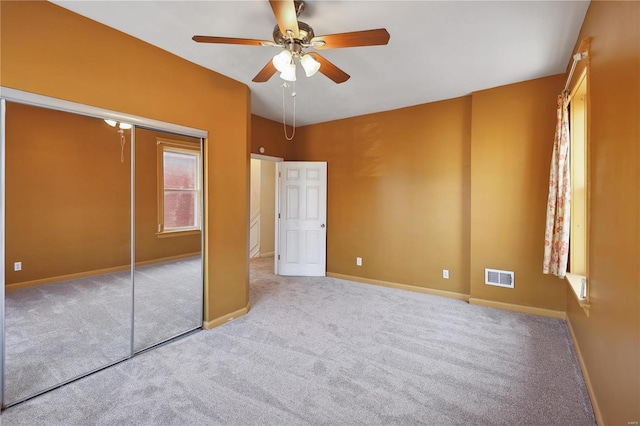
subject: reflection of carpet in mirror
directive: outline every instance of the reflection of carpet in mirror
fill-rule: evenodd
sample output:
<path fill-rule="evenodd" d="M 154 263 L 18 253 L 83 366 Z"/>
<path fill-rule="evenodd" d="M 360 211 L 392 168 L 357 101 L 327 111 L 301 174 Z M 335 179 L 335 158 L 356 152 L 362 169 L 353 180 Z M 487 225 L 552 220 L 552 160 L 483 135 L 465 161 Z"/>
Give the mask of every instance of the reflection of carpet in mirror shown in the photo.
<path fill-rule="evenodd" d="M 14 290 L 6 292 L 6 355 L 5 402 L 10 403 L 130 356 L 132 291 L 130 270 Z M 136 350 L 149 346 L 201 325 L 202 291 L 202 278 L 200 256 L 138 267 L 135 274 Z"/>
<path fill-rule="evenodd" d="M 135 351 L 140 350 L 202 325 L 203 282 L 200 256 L 191 258 L 138 267 L 135 273 L 135 317 L 136 321 L 135 336 Z"/>

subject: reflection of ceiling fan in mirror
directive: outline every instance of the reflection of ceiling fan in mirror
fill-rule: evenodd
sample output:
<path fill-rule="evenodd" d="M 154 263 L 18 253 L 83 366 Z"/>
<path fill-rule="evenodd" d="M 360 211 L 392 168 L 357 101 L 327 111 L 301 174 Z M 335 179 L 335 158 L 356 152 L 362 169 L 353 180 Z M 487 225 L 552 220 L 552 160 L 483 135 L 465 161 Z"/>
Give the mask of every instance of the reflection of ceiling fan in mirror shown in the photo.
<path fill-rule="evenodd" d="M 386 29 L 377 29 L 320 36 L 315 36 L 313 29 L 307 24 L 296 19 L 304 9 L 303 1 L 283 0 L 269 0 L 278 24 L 273 31 L 273 41 L 267 41 L 251 39 L 208 36 L 193 36 L 195 42 L 208 43 L 231 44 L 281 47 L 282 51 L 278 54 L 253 78 L 253 82 L 267 82 L 278 70 L 282 79 L 289 81 L 295 81 L 296 59 L 300 62 L 308 78 L 319 71 L 336 83 L 343 83 L 351 77 L 322 56 L 315 52 L 303 52 L 307 48 L 324 49 L 384 45 L 388 43 L 390 36 Z"/>

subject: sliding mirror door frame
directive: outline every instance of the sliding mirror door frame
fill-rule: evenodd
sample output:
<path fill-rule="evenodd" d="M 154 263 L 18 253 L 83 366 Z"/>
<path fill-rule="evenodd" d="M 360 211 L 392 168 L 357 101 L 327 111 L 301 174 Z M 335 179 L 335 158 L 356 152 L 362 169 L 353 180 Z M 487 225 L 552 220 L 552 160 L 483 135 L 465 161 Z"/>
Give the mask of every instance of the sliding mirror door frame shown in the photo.
<path fill-rule="evenodd" d="M 0 266 L 0 282 L 2 286 L 0 290 L 0 391 L 0 409 L 4 408 L 5 396 L 5 386 L 4 382 L 5 370 L 5 265 L 5 170 L 5 131 L 6 109 L 6 100 L 0 97 L 0 261 L 2 262 Z"/>
<path fill-rule="evenodd" d="M 5 259 L 6 255 L 5 248 L 6 224 L 5 216 L 6 200 L 6 101 L 102 119 L 108 119 L 127 123 L 144 128 L 162 131 L 175 134 L 188 136 L 200 139 L 201 152 L 204 156 L 204 142 L 208 136 L 207 131 L 146 118 L 50 97 L 0 86 L 0 260 L 2 264 L 0 271 L 0 283 L 2 287 L 0 291 L 0 409 L 6 408 L 92 373 L 122 361 L 117 361 L 97 370 L 89 372 L 82 376 L 65 381 L 56 386 L 38 392 L 25 398 L 6 404 L 5 375 L 6 371 L 5 364 L 6 345 L 5 338 Z M 132 130 L 131 137 L 131 217 L 131 276 L 132 300 L 131 333 L 130 340 L 131 346 L 129 356 L 123 359 L 128 359 L 134 355 L 134 334 L 135 320 L 134 316 L 135 290 L 134 276 L 135 270 L 135 169 L 135 136 Z M 204 244 L 204 219 L 201 231 L 201 255 L 203 284 L 204 282 L 204 261 L 205 257 Z M 204 216 L 206 212 L 203 198 L 201 212 Z M 201 176 L 204 191 L 204 183 L 205 179 L 204 172 Z M 203 314 L 203 305 L 200 309 L 200 318 Z"/>
<path fill-rule="evenodd" d="M 146 296 L 149 297 L 149 280 L 138 280 L 136 276 L 139 269 L 146 269 L 145 274 L 149 279 L 149 269 L 157 265 L 164 265 L 168 269 L 162 273 L 171 272 L 174 266 L 169 266 L 175 262 L 182 264 L 189 263 L 188 258 L 183 258 L 181 253 L 178 257 L 169 256 L 168 263 L 162 262 L 158 263 L 154 260 L 144 259 L 138 259 L 139 250 L 134 247 L 132 263 L 132 277 L 134 297 L 133 302 L 134 319 L 132 337 L 132 355 L 147 351 L 172 340 L 201 328 L 204 312 L 204 286 L 200 286 L 198 298 L 198 311 L 190 321 L 194 319 L 196 314 L 200 320 L 198 324 L 194 323 L 176 325 L 168 330 L 164 320 L 160 321 L 158 317 L 150 320 L 149 312 L 141 309 L 136 310 L 143 302 L 148 306 L 148 300 L 141 297 L 142 293 L 146 291 Z M 137 141 L 131 147 L 136 151 L 132 153 L 133 163 L 137 166 L 145 163 L 144 159 L 138 159 L 139 154 L 144 151 L 142 146 L 151 146 L 150 142 L 153 142 L 153 156 L 158 163 L 154 165 L 154 170 L 163 169 L 163 173 L 159 172 L 154 181 L 158 186 L 164 174 L 164 166 L 157 148 L 161 146 L 170 146 L 173 150 L 185 152 L 198 149 L 198 159 L 196 176 L 198 192 L 194 209 L 198 217 L 199 237 L 199 282 L 204 283 L 204 160 L 204 139 L 153 128 L 142 126 L 134 126 L 133 134 Z M 180 232 L 170 231 L 161 235 L 159 222 L 155 222 L 158 227 L 154 236 L 156 242 L 169 243 L 171 239 L 191 238 L 195 235 L 180 235 Z M 179 317 L 180 309 L 176 309 L 180 304 L 180 297 L 175 297 L 171 306 L 164 310 L 161 314 L 166 315 L 174 313 L 174 317 Z M 139 322 L 147 326 L 154 325 L 153 329 L 158 333 L 153 336 L 146 335 L 142 341 L 140 336 L 146 334 L 138 328 Z M 133 170 L 132 193 L 135 217 L 138 183 L 135 170 Z M 187 285 L 188 288 L 179 289 L 174 285 L 180 280 L 176 280 L 171 286 L 179 291 L 190 293 L 192 298 L 195 294 L 191 285 Z M 138 239 L 139 233 L 143 230 L 132 226 L 132 237 L 134 241 Z M 156 186 L 157 198 L 157 208 L 159 211 L 165 202 L 159 203 L 160 191 Z M 166 286 L 163 290 L 157 289 L 156 294 L 166 292 Z M 186 229 L 187 234 L 194 233 L 195 229 Z M 192 276 L 183 272 L 182 276 Z M 160 282 L 156 281 L 157 284 L 165 284 Z M 158 305 L 152 302 L 153 307 Z M 162 297 L 155 300 L 161 301 Z M 180 282 L 184 284 L 184 279 Z"/>

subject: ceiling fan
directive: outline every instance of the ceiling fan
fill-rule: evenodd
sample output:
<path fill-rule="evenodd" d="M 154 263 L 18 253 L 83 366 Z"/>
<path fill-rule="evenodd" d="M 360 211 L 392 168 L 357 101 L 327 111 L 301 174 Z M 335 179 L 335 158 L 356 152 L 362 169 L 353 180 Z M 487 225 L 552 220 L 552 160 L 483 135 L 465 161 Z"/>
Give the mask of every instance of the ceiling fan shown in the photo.
<path fill-rule="evenodd" d="M 307 24 L 297 19 L 304 9 L 304 1 L 282 0 L 269 0 L 272 9 L 277 22 L 273 32 L 273 41 L 196 35 L 191 39 L 200 43 L 213 43 L 279 47 L 283 50 L 266 64 L 264 68 L 253 78 L 253 82 L 267 82 L 278 70 L 282 79 L 289 81 L 295 81 L 296 59 L 298 59 L 308 78 L 319 71 L 338 84 L 346 81 L 351 77 L 317 52 L 304 52 L 306 48 L 324 49 L 384 45 L 388 43 L 390 36 L 386 29 L 377 29 L 343 33 L 321 36 L 315 36 L 313 28 Z"/>

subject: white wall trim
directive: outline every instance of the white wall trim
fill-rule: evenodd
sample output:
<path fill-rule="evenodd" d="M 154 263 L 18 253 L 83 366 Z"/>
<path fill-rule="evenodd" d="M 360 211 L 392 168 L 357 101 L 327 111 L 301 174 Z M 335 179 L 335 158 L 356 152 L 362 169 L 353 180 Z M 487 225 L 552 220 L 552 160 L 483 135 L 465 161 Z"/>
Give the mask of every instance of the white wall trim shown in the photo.
<path fill-rule="evenodd" d="M 597 400 L 594 388 L 591 381 L 590 376 L 576 337 L 569 315 L 567 313 L 566 321 L 572 340 L 580 366 L 589 396 L 591 400 L 592 407 L 596 418 L 597 425 L 605 425 L 601 410 Z"/>
<path fill-rule="evenodd" d="M 206 331 L 211 329 L 227 323 L 242 316 L 246 315 L 250 311 L 251 306 L 249 302 L 246 307 L 240 309 L 230 313 L 217 318 L 210 321 L 203 321 L 203 327 Z"/>
<path fill-rule="evenodd" d="M 251 258 L 255 257 L 259 255 L 260 247 L 260 225 L 261 211 L 259 208 L 255 215 L 251 218 L 250 227 L 250 250 L 249 257 Z"/>
<path fill-rule="evenodd" d="M 327 277 L 375 285 L 407 291 L 411 291 L 426 294 L 450 298 L 463 301 L 468 302 L 469 298 L 468 294 L 454 292 L 417 286 L 373 279 L 336 273 L 331 272 L 327 272 Z"/>
<path fill-rule="evenodd" d="M 470 304 L 493 308 L 501 309 L 524 313 L 556 318 L 562 319 L 566 319 L 566 311 L 559 311 L 536 307 L 495 301 L 470 297 L 469 300 Z"/>
<path fill-rule="evenodd" d="M 284 161 L 284 159 L 280 157 L 276 157 L 259 154 L 251 153 L 251 159 L 261 160 L 268 161 L 276 162 L 280 162 Z"/>
<path fill-rule="evenodd" d="M 0 86 L 0 97 L 12 102 L 68 112 L 88 116 L 100 118 L 107 118 L 132 124 L 136 126 L 144 127 L 198 138 L 208 138 L 208 132 L 204 130 L 189 127 L 119 112 L 60 99 Z"/>

